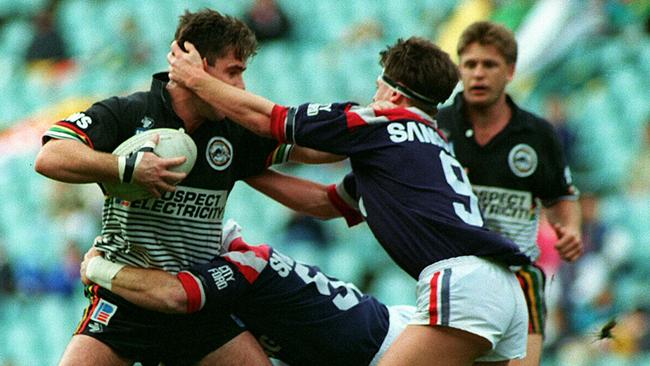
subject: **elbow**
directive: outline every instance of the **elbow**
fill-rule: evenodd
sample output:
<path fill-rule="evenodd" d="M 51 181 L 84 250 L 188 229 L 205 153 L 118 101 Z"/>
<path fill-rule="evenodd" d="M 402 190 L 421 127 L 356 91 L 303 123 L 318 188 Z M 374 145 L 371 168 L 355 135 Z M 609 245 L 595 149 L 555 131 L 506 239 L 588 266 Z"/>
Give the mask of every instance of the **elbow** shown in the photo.
<path fill-rule="evenodd" d="M 34 168 L 36 172 L 44 176 L 48 177 L 52 177 L 53 168 L 51 159 L 49 159 L 49 155 L 45 152 L 42 149 L 37 156 L 34 163 Z"/>
<path fill-rule="evenodd" d="M 187 295 L 180 283 L 177 283 L 176 285 L 168 287 L 163 293 L 160 299 L 160 303 L 164 304 L 163 312 L 170 313 L 187 313 L 188 305 L 188 300 Z"/>

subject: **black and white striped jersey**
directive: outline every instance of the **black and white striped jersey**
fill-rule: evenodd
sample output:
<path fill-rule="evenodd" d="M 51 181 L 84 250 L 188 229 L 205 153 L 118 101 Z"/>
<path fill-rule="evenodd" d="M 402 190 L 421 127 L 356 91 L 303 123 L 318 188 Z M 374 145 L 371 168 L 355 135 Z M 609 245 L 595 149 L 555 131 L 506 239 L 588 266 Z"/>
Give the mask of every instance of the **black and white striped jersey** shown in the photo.
<path fill-rule="evenodd" d="M 227 120 L 217 121 L 207 121 L 190 134 L 197 146 L 197 159 L 194 167 L 185 180 L 178 185 L 176 192 L 167 192 L 159 199 L 128 201 L 109 196 L 105 198 L 102 219 L 102 240 L 96 245 L 105 252 L 109 259 L 135 266 L 159 268 L 175 273 L 196 264 L 205 263 L 220 253 L 223 214 L 228 196 L 236 181 L 261 173 L 271 162 L 278 143 L 271 139 L 262 138 Z M 136 93 L 123 97 L 112 97 L 94 104 L 84 112 L 77 113 L 53 125 L 43 136 L 44 143 L 52 138 L 77 140 L 99 151 L 111 152 L 122 142 L 135 134 L 154 128 L 183 128 L 183 122 L 174 112 L 171 106 L 170 97 L 165 87 L 167 80 L 166 72 L 154 75 L 150 91 Z"/>

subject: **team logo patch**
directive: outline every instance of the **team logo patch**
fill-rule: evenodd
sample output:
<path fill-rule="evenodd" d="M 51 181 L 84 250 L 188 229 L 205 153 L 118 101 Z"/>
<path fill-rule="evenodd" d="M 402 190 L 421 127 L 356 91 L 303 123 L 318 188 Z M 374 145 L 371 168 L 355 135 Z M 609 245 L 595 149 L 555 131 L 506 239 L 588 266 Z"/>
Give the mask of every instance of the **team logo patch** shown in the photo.
<path fill-rule="evenodd" d="M 110 320 L 115 314 L 118 307 L 115 305 L 101 298 L 96 308 L 93 312 L 91 316 L 91 320 L 93 320 L 105 325 L 108 325 Z"/>
<path fill-rule="evenodd" d="M 526 144 L 518 144 L 512 148 L 508 156 L 508 164 L 514 174 L 519 177 L 528 177 L 534 173 L 538 164 L 538 159 L 536 151 L 530 146 Z"/>
<path fill-rule="evenodd" d="M 224 170 L 229 167 L 233 159 L 233 151 L 231 143 L 223 137 L 214 137 L 207 143 L 206 153 L 206 157 L 211 167 L 216 170 L 220 171 Z"/>
<path fill-rule="evenodd" d="M 234 282 L 234 274 L 231 268 L 227 265 L 223 265 L 216 268 L 212 268 L 208 269 L 209 274 L 210 273 L 213 280 L 218 289 L 218 290 L 222 290 L 228 287 L 228 282 Z"/>
<path fill-rule="evenodd" d="M 154 126 L 154 121 L 151 117 L 147 116 L 144 116 L 140 122 L 141 123 L 141 127 L 136 128 L 136 134 L 141 133 L 150 129 Z"/>

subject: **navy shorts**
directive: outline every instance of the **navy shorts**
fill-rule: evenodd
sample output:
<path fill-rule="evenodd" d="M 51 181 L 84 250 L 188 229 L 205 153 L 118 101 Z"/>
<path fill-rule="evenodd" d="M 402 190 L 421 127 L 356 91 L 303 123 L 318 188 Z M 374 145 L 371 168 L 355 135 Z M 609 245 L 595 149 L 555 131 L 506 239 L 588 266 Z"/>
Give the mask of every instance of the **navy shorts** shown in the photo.
<path fill-rule="evenodd" d="M 94 338 L 109 346 L 119 355 L 146 365 L 157 365 L 160 361 L 166 365 L 188 365 L 196 363 L 204 357 L 246 330 L 228 313 L 221 313 L 212 309 L 207 309 L 191 314 L 165 314 L 144 309 L 133 304 L 107 290 L 96 285 L 90 285 L 85 288 L 85 295 L 90 301 L 74 334 L 83 334 Z"/>

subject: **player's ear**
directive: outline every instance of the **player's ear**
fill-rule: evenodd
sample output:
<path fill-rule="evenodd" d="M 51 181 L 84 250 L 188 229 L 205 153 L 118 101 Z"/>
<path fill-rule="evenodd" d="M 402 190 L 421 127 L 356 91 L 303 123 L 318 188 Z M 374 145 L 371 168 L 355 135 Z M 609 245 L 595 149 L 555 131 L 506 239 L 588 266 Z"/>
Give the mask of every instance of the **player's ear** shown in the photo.
<path fill-rule="evenodd" d="M 392 91 L 390 96 L 389 99 L 390 102 L 397 105 L 401 104 L 406 98 L 405 96 L 404 96 L 400 93 L 396 91 Z"/>

